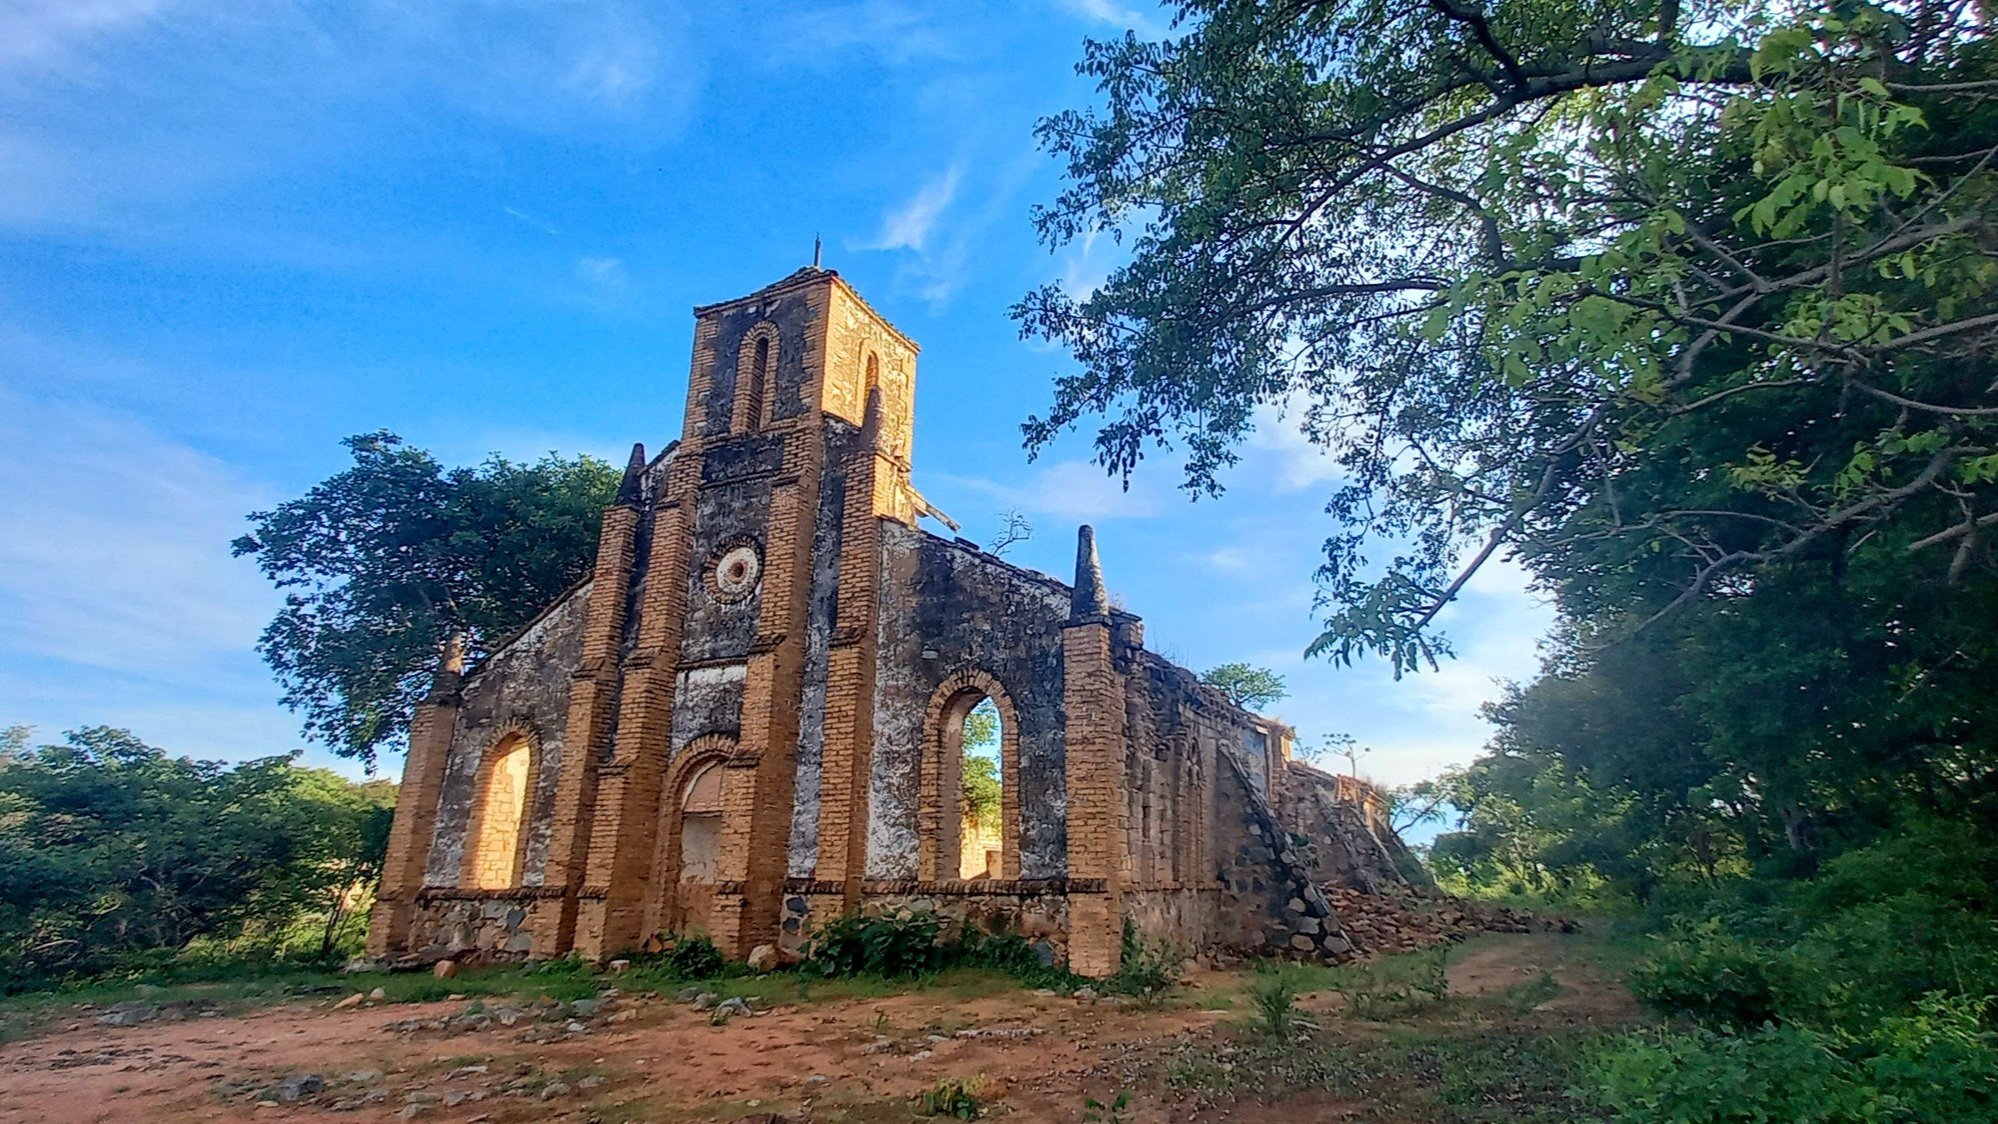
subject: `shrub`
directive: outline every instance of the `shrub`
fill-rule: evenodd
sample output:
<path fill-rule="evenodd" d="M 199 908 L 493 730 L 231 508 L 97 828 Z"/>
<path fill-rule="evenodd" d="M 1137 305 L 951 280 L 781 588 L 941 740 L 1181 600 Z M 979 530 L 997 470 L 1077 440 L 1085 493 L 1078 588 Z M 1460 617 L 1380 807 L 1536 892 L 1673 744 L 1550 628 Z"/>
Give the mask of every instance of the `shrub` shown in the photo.
<path fill-rule="evenodd" d="M 1169 943 L 1161 939 L 1149 939 L 1140 934 L 1134 923 L 1127 918 L 1122 929 L 1120 965 L 1118 971 L 1102 983 L 1101 990 L 1110 994 L 1133 996 L 1143 1000 L 1153 1000 L 1177 984 L 1181 956 Z"/>
<path fill-rule="evenodd" d="M 706 979 L 723 975 L 727 967 L 726 960 L 710 938 L 702 936 L 669 940 L 670 947 L 658 955 L 654 964 L 678 979 Z"/>
<path fill-rule="evenodd" d="M 903 910 L 879 915 L 848 914 L 831 920 L 813 932 L 804 951 L 803 972 L 824 978 L 864 975 L 899 978 L 931 973 L 944 967 L 950 958 L 942 940 L 942 921 L 933 913 Z"/>
<path fill-rule="evenodd" d="M 1640 1000 L 1664 1014 L 1683 1014 L 1708 1027 L 1744 1029 L 1778 1020 L 1782 994 L 1789 988 L 1789 966 L 1778 951 L 1741 941 L 1723 931 L 1718 920 L 1709 920 L 1659 943 L 1649 961 L 1632 971 L 1631 988 Z"/>
<path fill-rule="evenodd" d="M 1703 1124 L 1738 1121 L 1777 1121 L 1811 1124 L 1870 1122 L 1990 1121 L 1998 1118 L 1998 1036 L 1978 1024 L 1981 1001 L 1937 995 L 1924 998 L 1913 1015 L 1884 1020 L 1865 1038 L 1853 1040 L 1796 1026 L 1770 1025 L 1738 1036 L 1700 1029 L 1691 1033 L 1625 1037 L 1603 1053 L 1596 1066 L 1602 1100 L 1633 1124 Z"/>
<path fill-rule="evenodd" d="M 984 1105 L 977 1095 L 984 1085 L 983 1078 L 975 1076 L 968 1078 L 946 1078 L 919 1094 L 917 1110 L 920 1115 L 941 1116 L 964 1120 L 974 1119 L 983 1114 Z"/>
<path fill-rule="evenodd" d="M 947 956 L 951 963 L 1000 971 L 1026 984 L 1039 987 L 1070 987 L 1077 979 L 1065 969 L 1043 961 L 1040 953 L 1023 937 L 1015 933 L 993 934 L 968 926 L 954 947 L 947 948 Z"/>
<path fill-rule="evenodd" d="M 1264 1036 L 1274 1039 L 1289 1038 L 1298 1021 L 1295 1000 L 1301 989 L 1296 973 L 1288 964 L 1264 962 L 1257 967 L 1249 992 L 1254 1011 L 1253 1029 Z"/>

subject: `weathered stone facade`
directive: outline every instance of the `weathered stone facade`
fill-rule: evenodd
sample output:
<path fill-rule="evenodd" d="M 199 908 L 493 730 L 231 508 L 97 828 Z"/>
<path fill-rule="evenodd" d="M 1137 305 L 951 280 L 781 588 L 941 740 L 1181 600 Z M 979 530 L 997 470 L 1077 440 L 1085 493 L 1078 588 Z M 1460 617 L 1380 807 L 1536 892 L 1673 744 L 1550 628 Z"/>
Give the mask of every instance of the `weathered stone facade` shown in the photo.
<path fill-rule="evenodd" d="M 1073 586 L 919 528 L 930 507 L 910 485 L 915 348 L 834 273 L 810 267 L 747 297 L 699 309 L 682 435 L 655 459 L 635 450 L 616 504 L 605 512 L 595 573 L 469 673 L 448 659 L 415 723 L 371 944 L 377 954 L 476 949 L 493 956 L 614 955 L 658 932 L 704 932 L 736 958 L 762 943 L 798 948 L 814 923 L 851 910 L 918 905 L 985 928 L 1015 931 L 1085 975 L 1115 971 L 1126 921 L 1189 950 L 1222 946 L 1337 958 L 1352 947 L 1320 887 L 1330 868 L 1353 865 L 1354 844 L 1316 839 L 1320 826 L 1373 839 L 1384 833 L 1377 800 L 1289 761 L 1290 730 L 1246 711 L 1144 647 L 1140 619 L 1108 605 L 1092 530 L 1081 528 Z M 1000 714 L 998 828 L 972 842 L 961 796 L 962 721 L 985 698 Z M 980 878 L 960 878 L 966 847 L 996 858 Z"/>

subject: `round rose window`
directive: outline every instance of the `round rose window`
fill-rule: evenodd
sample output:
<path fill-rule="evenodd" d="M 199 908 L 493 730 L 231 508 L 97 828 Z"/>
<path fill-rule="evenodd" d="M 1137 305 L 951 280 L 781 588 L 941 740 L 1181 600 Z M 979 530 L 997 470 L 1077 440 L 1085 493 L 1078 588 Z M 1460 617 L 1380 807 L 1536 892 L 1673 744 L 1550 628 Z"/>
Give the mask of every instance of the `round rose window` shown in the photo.
<path fill-rule="evenodd" d="M 725 599 L 733 601 L 747 598 L 755 589 L 760 576 L 761 564 L 760 555 L 754 546 L 746 543 L 727 549 L 714 564 L 713 577 L 716 590 Z"/>

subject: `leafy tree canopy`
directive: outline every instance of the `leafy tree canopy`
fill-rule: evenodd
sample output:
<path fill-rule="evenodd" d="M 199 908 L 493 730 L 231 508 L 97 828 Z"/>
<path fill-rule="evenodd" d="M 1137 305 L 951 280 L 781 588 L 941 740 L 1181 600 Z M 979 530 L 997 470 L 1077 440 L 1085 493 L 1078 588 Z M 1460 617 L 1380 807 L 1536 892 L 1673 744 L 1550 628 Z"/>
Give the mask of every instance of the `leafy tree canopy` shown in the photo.
<path fill-rule="evenodd" d="M 372 762 L 378 749 L 401 741 L 446 639 L 457 635 L 473 659 L 489 651 L 592 570 L 602 510 L 613 499 L 621 475 L 607 463 L 587 456 L 519 464 L 494 455 L 478 466 L 444 469 L 433 456 L 384 431 L 346 439 L 354 464 L 274 509 L 250 514 L 255 529 L 232 544 L 235 554 L 254 556 L 265 574 L 286 594 L 285 604 L 263 635 L 259 649 L 280 680 L 286 704 L 303 713 L 305 731 L 342 754 Z"/>
<path fill-rule="evenodd" d="M 251 925 L 286 926 L 304 913 L 340 919 L 337 906 L 378 874 L 395 788 L 385 780 L 358 786 L 328 771 L 299 768 L 286 756 L 233 765 L 170 756 L 123 730 L 97 727 L 70 732 L 61 744 L 30 747 L 26 729 L 15 728 L 0 743 L 0 981 L 9 989 L 40 979 L 105 970 L 138 951 L 178 949 L 196 937 L 234 937 Z"/>
<path fill-rule="evenodd" d="M 1990 528 L 1998 524 L 1997 241 L 1991 234 L 1998 73 L 1982 10 L 1959 0 L 1814 5 L 1666 0 L 1275 4 L 1189 0 L 1172 41 L 1091 43 L 1081 70 L 1098 80 L 1104 105 L 1046 119 L 1039 135 L 1067 164 L 1068 186 L 1036 219 L 1050 244 L 1106 230 L 1129 240 L 1132 260 L 1086 296 L 1049 285 L 1015 307 L 1023 332 L 1066 346 L 1081 368 L 1058 382 L 1052 409 L 1024 427 L 1033 448 L 1094 417 L 1099 460 L 1122 473 L 1158 446 L 1183 449 L 1189 489 L 1214 492 L 1262 406 L 1282 408 L 1345 469 L 1321 578 L 1330 614 L 1313 650 L 1341 661 L 1376 652 L 1402 672 L 1448 651 L 1431 624 L 1477 566 L 1515 550 L 1599 643 L 1694 602 L 1740 600 L 1789 566 L 1840 569 L 1864 555 L 1905 582 L 1950 586 L 1991 565 Z"/>
<path fill-rule="evenodd" d="M 1201 681 L 1222 691 L 1238 706 L 1254 711 L 1287 697 L 1288 693 L 1283 677 L 1270 670 L 1239 662 L 1219 665 L 1202 674 Z"/>

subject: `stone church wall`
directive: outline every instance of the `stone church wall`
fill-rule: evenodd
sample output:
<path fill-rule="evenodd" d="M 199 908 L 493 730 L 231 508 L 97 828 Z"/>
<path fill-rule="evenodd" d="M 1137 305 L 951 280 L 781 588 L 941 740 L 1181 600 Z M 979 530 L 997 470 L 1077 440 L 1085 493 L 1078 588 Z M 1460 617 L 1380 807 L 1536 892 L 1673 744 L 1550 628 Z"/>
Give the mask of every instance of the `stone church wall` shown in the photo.
<path fill-rule="evenodd" d="M 1190 672 L 1148 652 L 1127 650 L 1127 736 L 1131 877 L 1126 913 L 1140 930 L 1183 949 L 1214 945 L 1249 950 L 1276 949 L 1300 955 L 1339 956 L 1351 948 L 1331 907 L 1283 829 L 1271 780 L 1283 770 L 1282 752 L 1267 722 L 1237 707 Z"/>
<path fill-rule="evenodd" d="M 456 886 L 459 879 L 475 785 L 486 752 L 511 732 L 526 734 L 535 748 L 529 781 L 529 812 L 525 818 L 528 837 L 522 882 L 529 887 L 540 885 L 549 845 L 549 816 L 565 744 L 570 677 L 577 665 L 590 586 L 586 581 L 571 591 L 466 676 L 452 737 L 426 876 L 429 886 Z"/>
<path fill-rule="evenodd" d="M 1067 875 L 1066 805 L 1063 746 L 1062 627 L 1069 611 L 1069 590 L 1054 580 L 1008 564 L 971 546 L 884 521 L 880 618 L 867 867 L 868 879 L 911 880 L 918 876 L 921 766 L 925 718 L 933 695 L 951 674 L 973 669 L 992 676 L 1006 690 L 1017 716 L 1020 879 L 1055 879 Z"/>

